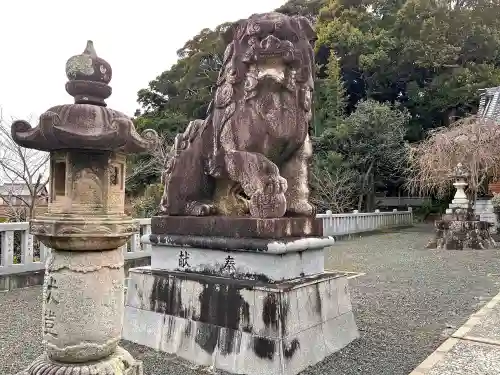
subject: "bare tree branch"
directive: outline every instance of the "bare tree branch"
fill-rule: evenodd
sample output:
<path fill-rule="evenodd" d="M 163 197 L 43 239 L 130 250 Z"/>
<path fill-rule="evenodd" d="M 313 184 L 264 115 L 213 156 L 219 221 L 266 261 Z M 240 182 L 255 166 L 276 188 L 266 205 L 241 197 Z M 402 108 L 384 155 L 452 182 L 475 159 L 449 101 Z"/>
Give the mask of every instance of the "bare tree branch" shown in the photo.
<path fill-rule="evenodd" d="M 29 219 L 34 216 L 36 206 L 41 203 L 43 199 L 42 195 L 48 183 L 48 169 L 49 155 L 48 153 L 22 147 L 15 143 L 11 136 L 10 125 L 3 118 L 1 108 L 0 110 L 0 178 L 2 190 L 0 198 L 4 205 L 9 206 L 7 211 L 11 214 L 11 218 L 17 221 Z"/>
<path fill-rule="evenodd" d="M 311 179 L 311 187 L 314 192 L 311 196 L 311 201 L 317 208 L 320 213 L 330 209 L 334 213 L 339 213 L 348 212 L 354 206 L 354 201 L 356 181 L 356 177 L 353 171 L 343 168 L 336 169 L 332 172 L 325 168 L 313 166 L 310 173 Z"/>
<path fill-rule="evenodd" d="M 469 195 L 474 199 L 481 190 L 485 180 L 492 178 L 496 179 L 500 177 L 500 127 L 497 122 L 472 116 L 458 121 L 445 128 L 440 128 L 431 132 L 428 138 L 417 145 L 412 147 L 410 151 L 409 165 L 407 171 L 407 186 L 411 192 L 423 194 L 435 193 L 440 196 L 444 196 L 449 191 L 452 181 L 450 175 L 458 163 L 462 163 L 463 167 L 469 174 L 468 187 Z"/>
<path fill-rule="evenodd" d="M 146 170 L 155 174 L 162 176 L 165 169 L 168 161 L 170 157 L 170 152 L 171 146 L 168 144 L 166 136 L 160 136 L 159 142 L 158 142 L 156 147 L 151 151 L 147 157 L 139 161 L 127 175 L 126 181 L 129 181 L 137 176 L 137 175 Z"/>

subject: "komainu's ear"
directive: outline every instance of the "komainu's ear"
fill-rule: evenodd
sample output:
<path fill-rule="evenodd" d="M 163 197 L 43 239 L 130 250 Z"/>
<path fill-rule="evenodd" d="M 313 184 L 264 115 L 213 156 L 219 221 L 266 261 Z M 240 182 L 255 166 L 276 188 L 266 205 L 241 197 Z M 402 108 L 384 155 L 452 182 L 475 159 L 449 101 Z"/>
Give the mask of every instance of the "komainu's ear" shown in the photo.
<path fill-rule="evenodd" d="M 313 41 L 316 40 L 316 32 L 315 32 L 313 27 L 310 22 L 306 17 L 302 16 L 296 16 L 294 17 L 298 24 L 301 30 L 309 41 Z"/>
<path fill-rule="evenodd" d="M 225 44 L 228 44 L 238 37 L 237 33 L 242 30 L 245 26 L 247 21 L 245 20 L 239 20 L 230 25 L 227 29 L 222 35 L 222 38 Z"/>

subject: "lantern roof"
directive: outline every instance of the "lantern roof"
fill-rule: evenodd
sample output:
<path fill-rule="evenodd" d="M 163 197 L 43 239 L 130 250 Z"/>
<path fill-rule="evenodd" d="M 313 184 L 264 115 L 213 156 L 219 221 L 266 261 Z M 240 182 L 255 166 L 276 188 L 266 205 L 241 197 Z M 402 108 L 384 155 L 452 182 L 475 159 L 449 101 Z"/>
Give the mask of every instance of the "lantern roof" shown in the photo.
<path fill-rule="evenodd" d="M 109 63 L 97 55 L 92 41 L 89 40 L 84 51 L 80 54 L 70 57 L 66 64 L 66 74 L 68 78 L 65 89 L 74 99 L 74 104 L 59 105 L 52 107 L 40 116 L 38 125 L 33 128 L 28 122 L 21 120 L 13 122 L 11 132 L 14 141 L 23 147 L 47 151 L 51 151 L 63 149 L 84 149 L 100 151 L 120 151 L 126 153 L 139 153 L 155 147 L 158 141 L 158 136 L 154 130 L 145 130 L 140 136 L 136 130 L 131 118 L 122 113 L 107 107 L 105 100 L 113 93 L 109 83 L 112 77 L 112 69 Z"/>

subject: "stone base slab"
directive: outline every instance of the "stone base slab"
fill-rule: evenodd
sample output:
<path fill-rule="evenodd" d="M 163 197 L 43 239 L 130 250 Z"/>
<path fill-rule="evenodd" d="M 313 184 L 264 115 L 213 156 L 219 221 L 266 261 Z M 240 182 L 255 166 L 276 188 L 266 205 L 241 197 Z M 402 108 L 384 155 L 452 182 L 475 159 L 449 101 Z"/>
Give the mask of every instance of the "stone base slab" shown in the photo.
<path fill-rule="evenodd" d="M 286 282 L 274 284 L 257 281 L 241 280 L 190 273 L 156 271 L 146 267 L 131 270 L 124 317 L 123 338 L 138 344 L 178 356 L 198 365 L 217 368 L 234 374 L 259 375 L 265 374 L 294 375 L 343 348 L 359 336 L 352 310 L 346 275 L 330 272 Z"/>
<path fill-rule="evenodd" d="M 187 236 L 225 237 L 242 238 L 273 238 L 306 237 L 312 236 L 317 237 L 323 236 L 323 225 L 322 220 L 314 217 L 288 217 L 267 219 L 250 217 L 214 216 L 199 217 L 191 216 L 156 216 L 151 219 L 152 233 L 161 235 L 165 234 Z"/>
<path fill-rule="evenodd" d="M 323 245 L 319 248 L 300 252 L 290 252 L 279 254 L 264 251 L 260 252 L 221 250 L 215 250 L 203 248 L 173 246 L 159 244 L 152 245 L 151 262 L 153 269 L 169 271 L 190 272 L 200 273 L 217 276 L 226 276 L 241 279 L 261 280 L 268 282 L 280 281 L 322 273 L 324 269 L 324 256 Z"/>
<path fill-rule="evenodd" d="M 152 245 L 167 246 L 190 247 L 195 247 L 212 250 L 227 250 L 281 254 L 291 252 L 298 252 L 315 249 L 321 249 L 334 244 L 335 240 L 333 237 L 309 237 L 277 239 L 244 238 L 204 236 L 185 236 L 165 234 L 164 235 L 154 234 L 148 234 L 141 237 L 141 242 Z"/>
<path fill-rule="evenodd" d="M 83 363 L 62 363 L 50 360 L 46 354 L 40 356 L 25 370 L 18 373 L 17 375 L 46 375 L 53 374 L 76 375 L 88 374 L 99 375 L 143 375 L 143 366 L 141 361 L 137 361 L 124 349 L 119 346 L 115 353 L 109 357 L 99 361 Z"/>

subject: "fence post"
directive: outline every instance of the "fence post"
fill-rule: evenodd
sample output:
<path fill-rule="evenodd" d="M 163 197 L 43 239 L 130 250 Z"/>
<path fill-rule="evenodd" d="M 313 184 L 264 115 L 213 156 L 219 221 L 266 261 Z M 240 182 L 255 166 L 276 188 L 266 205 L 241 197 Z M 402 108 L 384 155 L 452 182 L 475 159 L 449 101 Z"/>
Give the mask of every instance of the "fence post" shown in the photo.
<path fill-rule="evenodd" d="M 21 231 L 21 263 L 24 264 L 33 263 L 33 237 L 34 236 L 29 233 L 29 229 L 28 229 Z"/>
<path fill-rule="evenodd" d="M 152 230 L 151 226 L 151 222 L 149 220 L 149 223 L 146 223 L 143 227 L 142 235 L 150 235 Z M 152 245 L 148 244 L 142 244 L 143 251 L 150 252 L 152 251 Z"/>
<path fill-rule="evenodd" d="M 138 233 L 134 233 L 131 238 L 130 241 L 130 248 L 131 252 L 136 252 L 141 251 L 140 234 Z"/>
<path fill-rule="evenodd" d="M 3 231 L 2 236 L 0 244 L 2 252 L 1 256 L 2 260 L 0 263 L 3 266 L 10 266 L 14 264 L 14 231 Z"/>

